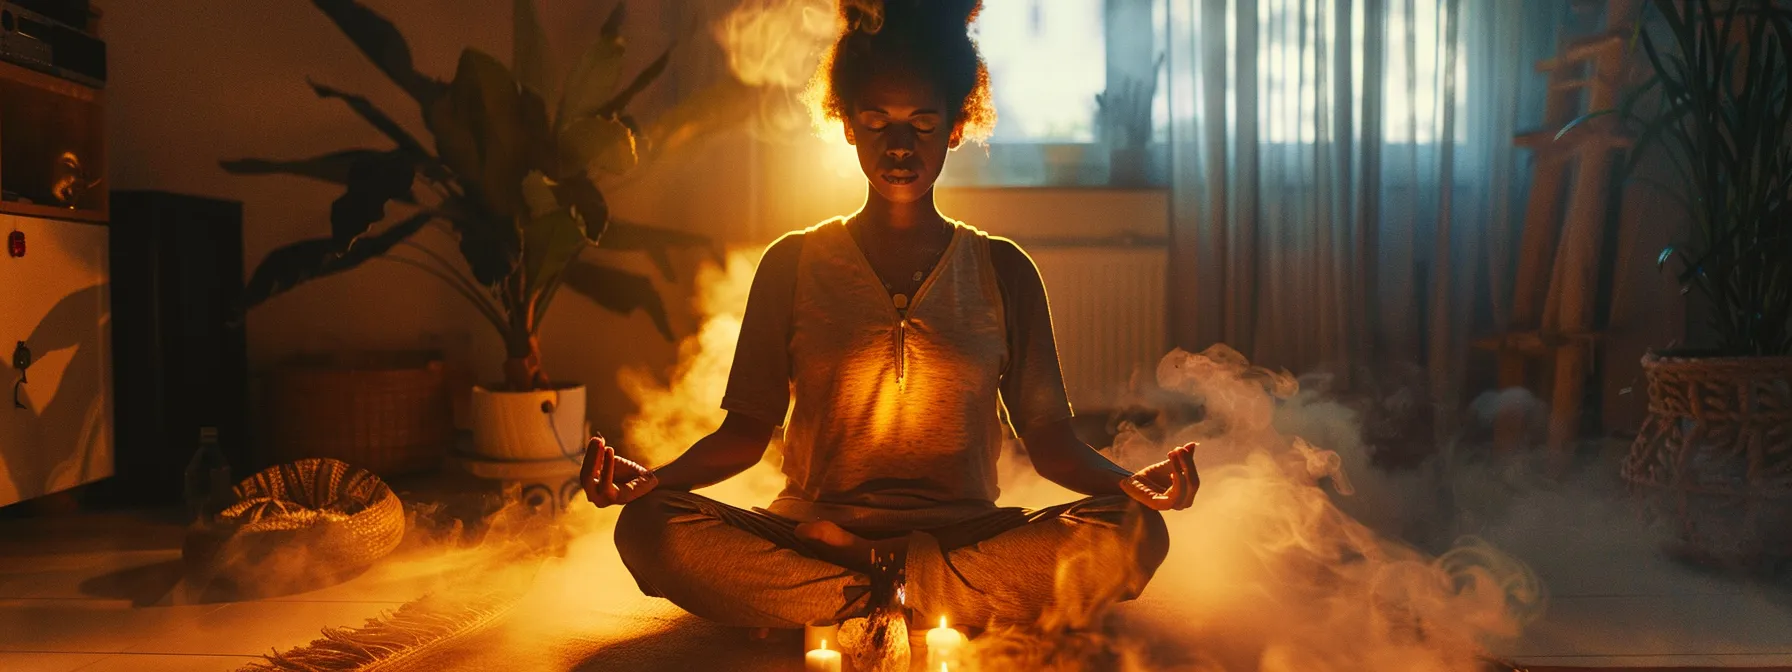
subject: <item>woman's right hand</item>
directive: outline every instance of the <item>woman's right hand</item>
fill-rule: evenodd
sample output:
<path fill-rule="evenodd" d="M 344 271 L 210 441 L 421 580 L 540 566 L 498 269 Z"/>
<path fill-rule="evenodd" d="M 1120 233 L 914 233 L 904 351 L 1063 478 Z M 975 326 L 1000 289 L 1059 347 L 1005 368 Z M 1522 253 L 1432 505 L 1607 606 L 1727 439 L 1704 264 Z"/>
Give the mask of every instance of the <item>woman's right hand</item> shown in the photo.
<path fill-rule="evenodd" d="M 580 476 L 580 483 L 589 500 L 599 508 L 629 503 L 652 491 L 660 482 L 653 471 L 625 458 L 616 455 L 614 449 L 607 446 L 601 437 L 593 437 L 588 444 Z"/>

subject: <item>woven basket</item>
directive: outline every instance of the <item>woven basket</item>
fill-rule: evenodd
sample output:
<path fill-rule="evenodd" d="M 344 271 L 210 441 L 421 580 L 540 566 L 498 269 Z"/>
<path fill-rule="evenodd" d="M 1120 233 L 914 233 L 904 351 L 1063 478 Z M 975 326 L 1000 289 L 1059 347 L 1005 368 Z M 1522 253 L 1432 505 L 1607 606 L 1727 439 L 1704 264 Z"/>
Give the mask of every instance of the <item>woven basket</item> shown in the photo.
<path fill-rule="evenodd" d="M 1622 475 L 1653 514 L 1675 525 L 1674 551 L 1691 559 L 1731 564 L 1754 564 L 1792 559 L 1792 357 L 1694 358 L 1650 354 L 1643 359 L 1649 393 L 1649 413 L 1622 468 Z"/>
<path fill-rule="evenodd" d="M 401 543 L 406 525 L 402 503 L 384 482 L 369 472 L 335 460 L 309 459 L 269 468 L 239 483 L 233 490 L 233 503 L 208 522 L 195 524 L 188 533 L 182 554 L 194 583 L 204 586 L 225 586 L 237 597 L 278 595 L 330 585 L 355 574 L 391 552 Z"/>
<path fill-rule="evenodd" d="M 284 462 L 307 458 L 334 458 L 385 476 L 389 476 L 436 468 L 452 441 L 453 417 L 443 361 L 430 353 L 368 353 L 295 359 L 278 368 L 272 384 L 273 427 L 270 436 L 273 462 Z"/>

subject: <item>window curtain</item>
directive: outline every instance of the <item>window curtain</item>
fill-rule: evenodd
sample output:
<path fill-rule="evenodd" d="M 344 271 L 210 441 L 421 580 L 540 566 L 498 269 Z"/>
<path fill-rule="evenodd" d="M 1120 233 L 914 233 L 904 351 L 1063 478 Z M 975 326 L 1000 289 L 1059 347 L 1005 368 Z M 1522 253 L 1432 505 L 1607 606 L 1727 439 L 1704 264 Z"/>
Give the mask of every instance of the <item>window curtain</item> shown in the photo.
<path fill-rule="evenodd" d="M 1543 79 L 1532 63 L 1554 51 L 1555 34 L 1571 3 L 1547 0 L 1168 0 L 1166 70 L 1171 156 L 1171 333 L 1178 347 L 1194 350 L 1225 342 L 1260 363 L 1303 372 L 1323 368 L 1336 372 L 1395 362 L 1423 367 L 1433 394 L 1448 394 L 1462 385 L 1468 341 L 1500 329 L 1507 314 L 1529 159 L 1512 149 L 1513 134 L 1541 116 Z"/>

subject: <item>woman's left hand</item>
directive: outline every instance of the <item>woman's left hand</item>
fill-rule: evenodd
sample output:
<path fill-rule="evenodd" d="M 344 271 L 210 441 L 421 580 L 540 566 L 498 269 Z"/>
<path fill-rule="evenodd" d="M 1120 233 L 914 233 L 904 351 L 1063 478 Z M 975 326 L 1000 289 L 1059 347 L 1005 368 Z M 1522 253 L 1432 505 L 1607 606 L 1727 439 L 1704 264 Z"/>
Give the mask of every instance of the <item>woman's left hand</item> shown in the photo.
<path fill-rule="evenodd" d="M 1140 470 L 1121 483 L 1121 489 L 1130 497 L 1152 509 L 1162 511 L 1187 509 L 1191 505 L 1200 486 L 1199 475 L 1192 459 L 1192 451 L 1198 444 L 1190 443 L 1170 451 L 1166 460 Z"/>

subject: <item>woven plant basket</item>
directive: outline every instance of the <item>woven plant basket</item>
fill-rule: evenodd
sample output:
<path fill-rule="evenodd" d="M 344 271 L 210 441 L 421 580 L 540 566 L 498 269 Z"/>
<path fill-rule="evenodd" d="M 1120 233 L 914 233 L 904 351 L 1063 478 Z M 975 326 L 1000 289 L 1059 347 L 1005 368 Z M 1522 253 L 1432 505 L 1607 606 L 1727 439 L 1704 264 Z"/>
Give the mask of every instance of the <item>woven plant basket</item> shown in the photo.
<path fill-rule="evenodd" d="M 1622 475 L 1655 518 L 1671 523 L 1675 532 L 1670 551 L 1687 559 L 1730 565 L 1758 565 L 1792 559 L 1792 357 L 1681 357 L 1651 353 L 1643 359 L 1649 394 L 1649 414 L 1622 467 Z"/>
<path fill-rule="evenodd" d="M 307 459 L 266 469 L 239 483 L 233 490 L 233 502 L 210 520 L 190 527 L 182 553 L 190 578 L 197 588 L 221 588 L 237 598 L 287 594 L 327 586 L 352 576 L 393 551 L 404 538 L 405 518 L 402 503 L 384 482 L 369 472 L 333 459 Z"/>
<path fill-rule="evenodd" d="M 273 427 L 270 433 L 273 462 L 283 462 L 309 458 L 329 458 L 347 462 L 381 475 L 390 476 L 436 468 L 452 442 L 453 428 L 452 408 L 443 361 L 432 354 L 418 352 L 316 356 L 292 360 L 277 369 L 272 382 Z"/>

